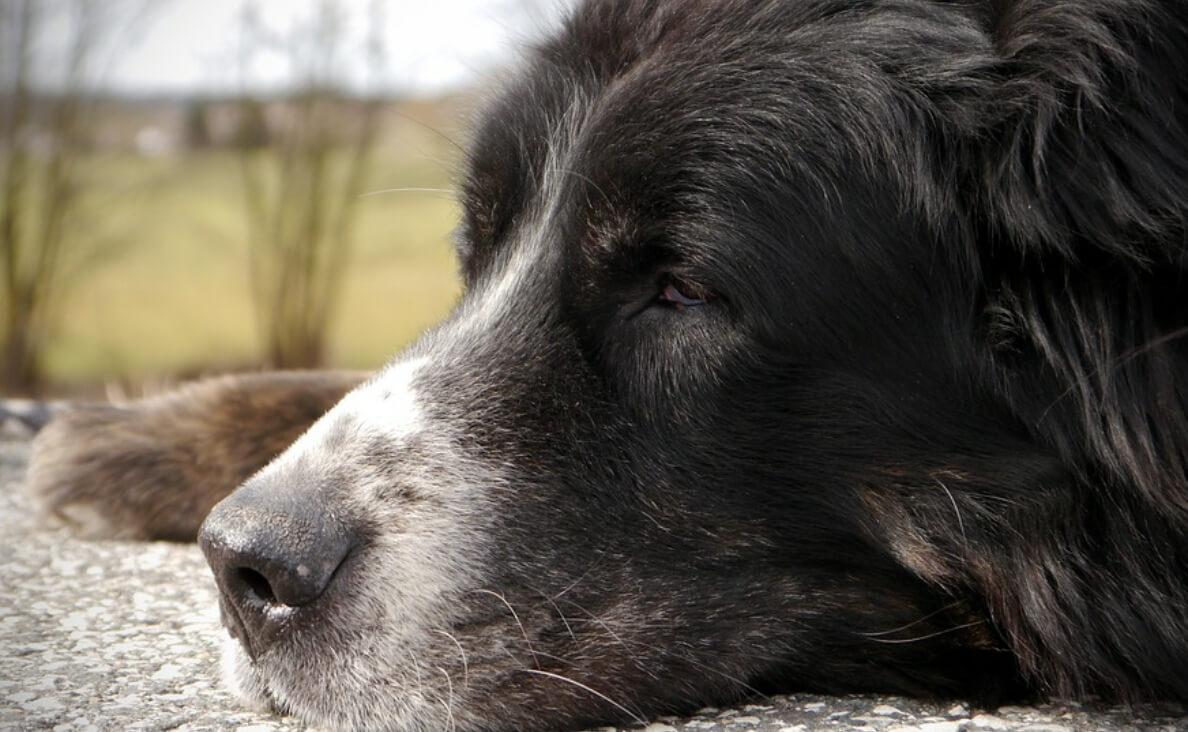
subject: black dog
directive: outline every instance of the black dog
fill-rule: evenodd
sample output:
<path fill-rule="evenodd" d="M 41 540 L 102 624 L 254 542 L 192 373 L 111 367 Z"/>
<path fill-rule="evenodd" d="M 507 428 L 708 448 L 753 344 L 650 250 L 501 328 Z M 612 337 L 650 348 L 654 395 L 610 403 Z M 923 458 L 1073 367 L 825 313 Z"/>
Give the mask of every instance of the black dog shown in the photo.
<path fill-rule="evenodd" d="M 283 453 L 213 510 L 199 536 L 222 591 L 232 680 L 245 696 L 329 726 L 404 729 L 538 729 L 629 719 L 737 697 L 758 688 L 990 696 L 1022 692 L 1188 700 L 1188 385 L 1188 64 L 1188 7 L 1181 0 L 792 0 L 588 1 L 493 102 L 477 131 L 464 188 L 465 216 L 457 241 L 468 291 L 454 314 L 376 377 L 355 389 Z M 191 536 L 208 508 L 288 443 L 356 381 L 350 376 L 291 375 L 218 381 L 140 405 L 79 410 L 52 422 L 40 439 L 30 482 L 51 512 L 126 536 Z"/>

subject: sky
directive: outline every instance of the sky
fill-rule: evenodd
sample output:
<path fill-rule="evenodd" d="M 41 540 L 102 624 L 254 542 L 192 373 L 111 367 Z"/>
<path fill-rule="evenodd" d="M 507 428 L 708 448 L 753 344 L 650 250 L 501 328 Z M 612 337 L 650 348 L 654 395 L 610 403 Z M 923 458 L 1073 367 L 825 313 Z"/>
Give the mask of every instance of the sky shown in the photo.
<path fill-rule="evenodd" d="M 108 85 L 120 91 L 139 93 L 177 93 L 282 87 L 294 77 L 292 55 L 276 52 L 303 30 L 308 33 L 319 0 L 148 0 L 148 12 L 131 22 L 111 50 L 105 75 Z M 516 49 L 556 24 L 569 0 L 382 0 L 384 61 L 378 68 L 365 62 L 369 9 L 375 0 L 337 0 L 346 13 L 346 39 L 334 67 L 354 85 L 430 93 L 466 85 L 515 58 Z M 267 43 L 246 56 L 243 50 L 243 3 L 254 3 L 266 35 L 274 38 L 270 51 Z"/>

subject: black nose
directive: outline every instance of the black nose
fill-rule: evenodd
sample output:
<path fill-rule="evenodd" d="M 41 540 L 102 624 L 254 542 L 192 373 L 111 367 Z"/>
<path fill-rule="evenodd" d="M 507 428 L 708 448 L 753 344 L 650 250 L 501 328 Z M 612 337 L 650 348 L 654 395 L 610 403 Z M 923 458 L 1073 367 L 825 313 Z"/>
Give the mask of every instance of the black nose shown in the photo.
<path fill-rule="evenodd" d="M 308 606 L 327 593 L 337 572 L 354 545 L 354 536 L 326 508 L 310 498 L 308 490 L 276 488 L 257 477 L 216 506 L 201 526 L 198 539 L 222 594 L 224 623 L 254 656 L 288 623 L 292 609 Z"/>

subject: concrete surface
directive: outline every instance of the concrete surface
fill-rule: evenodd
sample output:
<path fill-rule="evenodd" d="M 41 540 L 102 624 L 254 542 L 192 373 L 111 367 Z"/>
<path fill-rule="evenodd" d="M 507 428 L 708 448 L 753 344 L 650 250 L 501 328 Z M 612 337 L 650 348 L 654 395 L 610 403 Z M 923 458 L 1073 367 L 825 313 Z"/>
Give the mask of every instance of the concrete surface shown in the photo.
<path fill-rule="evenodd" d="M 234 730 L 252 732 L 307 729 L 296 720 L 246 712 L 218 686 L 216 647 L 223 634 L 217 616 L 214 584 L 196 547 L 188 545 L 81 541 L 58 529 L 33 526 L 29 504 L 19 489 L 27 454 L 27 441 L 13 430 L 0 429 L 0 620 L 0 730 Z M 938 732 L 1017 730 L 1027 731 L 1188 729 L 1188 710 L 1181 707 L 1129 709 L 1056 704 L 1030 708 L 973 709 L 959 702 L 933 703 L 890 697 L 817 697 L 795 695 L 763 699 L 732 709 L 703 709 L 695 718 L 659 720 L 645 728 L 648 732 L 761 730 L 771 732 L 808 732 L 839 729 Z"/>

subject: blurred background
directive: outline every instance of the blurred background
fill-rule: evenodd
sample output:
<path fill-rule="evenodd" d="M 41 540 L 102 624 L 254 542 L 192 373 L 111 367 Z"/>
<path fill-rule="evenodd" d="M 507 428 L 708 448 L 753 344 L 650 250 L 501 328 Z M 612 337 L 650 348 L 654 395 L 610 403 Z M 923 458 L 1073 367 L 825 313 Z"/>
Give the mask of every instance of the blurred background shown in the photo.
<path fill-rule="evenodd" d="M 0 396 L 136 394 L 192 376 L 258 368 L 376 367 L 448 311 L 460 291 L 449 236 L 459 214 L 452 192 L 461 163 L 468 119 L 497 75 L 521 49 L 559 22 L 568 0 L 0 0 Z"/>

